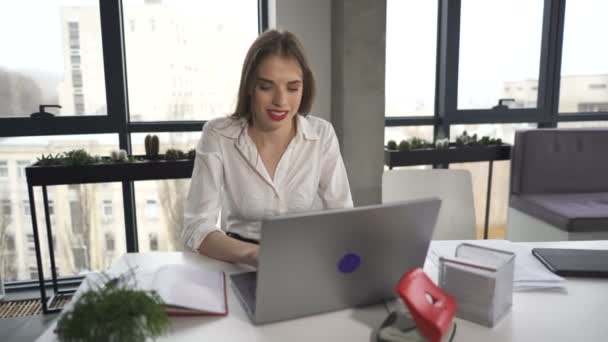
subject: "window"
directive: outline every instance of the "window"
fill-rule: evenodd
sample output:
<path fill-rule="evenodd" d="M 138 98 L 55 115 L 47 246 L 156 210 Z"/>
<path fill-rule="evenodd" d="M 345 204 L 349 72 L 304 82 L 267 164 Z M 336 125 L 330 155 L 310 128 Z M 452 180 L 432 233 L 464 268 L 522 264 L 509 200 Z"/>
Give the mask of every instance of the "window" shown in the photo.
<path fill-rule="evenodd" d="M 602 104 L 608 103 L 608 92 L 605 85 L 608 84 L 608 69 L 605 64 L 608 59 L 608 49 L 604 48 L 606 44 L 598 44 L 608 33 L 608 27 L 605 23 L 605 15 L 608 11 L 608 2 L 600 0 L 587 0 L 583 1 L 568 1 L 565 8 L 560 90 L 559 107 L 559 112 L 567 113 L 608 111 Z"/>
<path fill-rule="evenodd" d="M 66 243 L 62 248 L 62 253 L 55 253 L 57 264 L 66 276 L 81 272 L 74 267 L 71 244 L 88 246 L 92 244 L 100 246 L 99 250 L 87 248 L 87 253 L 92 252 L 98 254 L 89 257 L 93 260 L 89 264 L 94 272 L 109 267 L 114 258 L 126 252 L 126 246 L 121 244 L 115 246 L 116 252 L 110 259 L 103 255 L 104 238 L 103 233 L 90 239 L 81 239 L 82 233 L 78 235 L 73 232 L 83 231 L 87 226 L 83 225 L 83 219 L 90 223 L 89 228 L 95 231 L 111 231 L 116 236 L 125 234 L 124 217 L 122 210 L 122 187 L 120 183 L 103 183 L 99 184 L 75 185 L 71 187 L 61 185 L 48 187 L 49 213 L 54 221 L 52 227 L 59 244 Z M 7 189 L 0 183 L 0 205 L 2 199 L 10 200 L 13 205 L 13 215 L 16 211 L 21 219 L 13 219 L 10 227 L 16 232 L 32 232 L 29 199 L 26 188 L 26 178 L 19 178 L 19 168 L 14 166 L 19 160 L 26 161 L 36 160 L 42 154 L 57 154 L 74 149 L 82 148 L 94 155 L 108 156 L 112 150 L 118 147 L 118 134 L 97 134 L 94 135 L 46 136 L 1 138 L 0 147 L 0 160 L 19 158 L 12 165 L 8 163 L 14 173 L 9 174 L 15 183 L 5 195 L 2 190 Z M 35 187 L 35 199 L 39 233 L 45 232 L 45 221 L 42 202 L 42 192 L 40 187 Z M 101 200 L 114 198 L 113 222 L 111 226 L 105 225 L 100 207 Z M 28 274 L 26 262 L 15 263 L 17 281 L 24 281 Z M 24 235 L 21 239 L 16 237 L 16 249 L 21 253 L 27 253 L 28 247 Z M 47 253 L 43 253 L 46 258 L 45 274 L 49 271 Z M 85 204 L 83 211 L 79 206 L 81 194 Z M 46 249 L 46 241 L 41 245 Z M 76 263 L 84 264 L 84 260 Z M 73 221 L 76 226 L 72 226 Z"/>
<path fill-rule="evenodd" d="M 12 210 L 11 203 L 10 199 L 3 199 L 2 201 L 2 205 L 1 212 L 2 216 L 6 217 L 10 217 L 12 214 Z"/>
<path fill-rule="evenodd" d="M 543 19 L 543 0 L 505 0 L 501 1 L 463 0 L 461 6 L 458 96 L 458 109 L 490 109 L 498 104 L 500 98 L 515 98 L 515 103 L 511 105 L 517 108 L 525 108 L 536 107 L 538 92 L 532 91 L 531 87 L 537 87 L 540 67 L 541 35 Z"/>
<path fill-rule="evenodd" d="M 132 121 L 193 120 L 206 120 L 224 115 L 234 109 L 241 68 L 247 50 L 258 34 L 257 0 L 227 0 L 215 2 L 212 7 L 205 1 L 189 1 L 165 0 L 162 7 L 152 3 L 142 5 L 140 0 L 123 0 L 124 26 L 131 28 L 125 32 L 126 56 L 130 114 Z M 172 77 L 182 78 L 182 85 L 173 86 Z M 220 32 L 214 28 L 220 24 L 224 26 Z M 171 96 L 179 91 L 186 95 Z M 168 24 L 160 25 L 160 18 Z M 158 46 L 164 46 L 160 54 Z M 206 47 L 213 46 L 212 52 Z M 155 18 L 154 25 L 150 18 Z"/>
<path fill-rule="evenodd" d="M 432 116 L 434 112 L 435 81 L 438 1 L 414 1 L 388 0 L 387 5 L 386 31 L 385 112 L 385 116 Z"/>
<path fill-rule="evenodd" d="M 607 87 L 607 85 L 605 84 L 589 84 L 589 89 L 606 89 Z"/>
<path fill-rule="evenodd" d="M 25 216 L 29 216 L 31 215 L 30 204 L 28 200 L 23 200 L 23 213 Z"/>
<path fill-rule="evenodd" d="M 588 103 L 582 102 L 578 104 L 578 112 L 608 112 L 608 102 L 598 103 Z"/>
<path fill-rule="evenodd" d="M 79 88 L 83 86 L 83 80 L 81 71 L 77 69 L 73 69 L 75 70 L 72 70 L 72 83 L 74 87 L 79 87 Z"/>
<path fill-rule="evenodd" d="M 33 234 L 28 234 L 26 235 L 27 241 L 27 247 L 29 252 L 35 252 L 35 242 Z"/>
<path fill-rule="evenodd" d="M 154 233 L 150 233 L 152 234 L 149 234 L 149 241 L 150 251 L 158 251 L 159 247 L 158 240 L 158 235 Z"/>
<path fill-rule="evenodd" d="M 509 189 L 510 161 L 494 161 L 493 166 L 489 222 L 488 226 L 489 238 L 504 238 L 506 233 L 507 211 L 509 204 Z M 477 237 L 482 238 L 484 229 L 489 162 L 475 162 L 473 163 L 458 163 L 450 164 L 448 168 L 455 169 L 464 169 L 470 171 L 472 179 L 477 230 Z M 516 124 L 492 124 L 470 125 L 451 125 L 450 140 L 453 141 L 466 130 L 469 135 L 477 134 L 480 139 L 483 136 L 488 136 L 492 138 L 499 138 L 504 142 L 512 144 L 517 130 L 535 128 L 537 125 L 525 123 L 520 123 Z"/>
<path fill-rule="evenodd" d="M 54 202 L 53 200 L 49 200 L 47 201 L 48 207 L 48 212 L 50 216 L 53 216 L 55 211 L 54 208 Z"/>
<path fill-rule="evenodd" d="M 85 226 L 86 224 L 84 220 L 84 215 L 86 215 L 85 210 L 81 205 L 79 200 L 73 200 L 69 202 L 71 225 L 72 233 L 82 235 L 85 231 Z"/>
<path fill-rule="evenodd" d="M 105 235 L 105 239 L 106 251 L 113 252 L 115 249 L 115 240 L 113 234 L 109 233 L 106 233 Z"/>
<path fill-rule="evenodd" d="M 80 115 L 84 114 L 85 113 L 84 96 L 85 95 L 79 94 L 74 94 L 74 98 L 75 114 Z"/>
<path fill-rule="evenodd" d="M 72 247 L 72 252 L 74 256 L 74 265 L 76 269 L 76 270 L 80 270 L 80 271 L 89 269 L 89 264 L 87 247 L 84 245 L 79 245 L 81 246 Z"/>
<path fill-rule="evenodd" d="M 38 280 L 38 275 L 37 268 L 35 267 L 29 267 L 29 276 L 31 280 Z"/>
<path fill-rule="evenodd" d="M 7 178 L 8 176 L 8 162 L 6 161 L 0 161 L 0 178 Z"/>
<path fill-rule="evenodd" d="M 29 166 L 32 163 L 28 160 L 19 160 L 21 161 L 17 161 L 18 176 L 21 178 L 26 178 L 26 175 L 25 168 Z"/>
<path fill-rule="evenodd" d="M 11 33 L 1 35 L 0 42 L 2 49 L 0 56 L 0 88 L 3 94 L 0 98 L 0 118 L 28 116 L 37 111 L 40 104 L 59 104 L 64 108 L 48 110 L 59 115 L 73 115 L 71 75 L 72 70 L 71 55 L 83 56 L 82 62 L 87 62 L 81 66 L 88 71 L 81 81 L 88 84 L 86 97 L 95 99 L 91 112 L 102 113 L 101 109 L 106 108 L 106 101 L 99 4 L 99 0 L 79 0 L 77 6 L 65 1 L 44 1 L 40 2 L 20 1 L 9 3 L 3 2 L 0 11 L 0 32 Z"/>
<path fill-rule="evenodd" d="M 74 66 L 79 66 L 81 62 L 81 58 L 80 55 L 71 55 L 70 58 L 73 67 Z"/>
<path fill-rule="evenodd" d="M 112 200 L 103 200 L 102 205 L 102 221 L 105 223 L 112 222 L 114 217 Z"/>
<path fill-rule="evenodd" d="M 5 235 L 5 250 L 10 253 L 14 253 L 16 251 L 15 247 L 15 239 L 13 235 L 12 234 L 9 234 Z"/>
<path fill-rule="evenodd" d="M 77 22 L 68 22 L 68 32 L 69 44 L 71 49 L 79 49 L 80 47 L 80 42 L 79 23 Z"/>
<path fill-rule="evenodd" d="M 133 32 L 135 31 L 135 21 L 134 19 L 130 19 L 129 22 L 130 31 Z"/>
<path fill-rule="evenodd" d="M 159 214 L 158 211 L 158 202 L 155 200 L 146 200 L 145 211 L 145 215 L 147 219 L 157 219 Z"/>

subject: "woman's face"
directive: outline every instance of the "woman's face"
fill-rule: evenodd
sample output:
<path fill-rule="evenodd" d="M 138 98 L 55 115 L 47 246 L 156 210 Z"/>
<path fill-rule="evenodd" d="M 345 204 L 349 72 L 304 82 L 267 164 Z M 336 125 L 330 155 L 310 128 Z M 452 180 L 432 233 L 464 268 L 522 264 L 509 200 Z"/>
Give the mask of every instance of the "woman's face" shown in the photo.
<path fill-rule="evenodd" d="M 289 57 L 284 57 L 272 55 L 265 58 L 261 63 L 258 68 L 252 96 L 253 114 L 253 126 L 257 129 L 264 131 L 272 131 L 284 127 L 291 127 L 294 117 L 297 113 L 302 99 L 303 87 L 303 73 L 299 64 L 296 59 Z"/>

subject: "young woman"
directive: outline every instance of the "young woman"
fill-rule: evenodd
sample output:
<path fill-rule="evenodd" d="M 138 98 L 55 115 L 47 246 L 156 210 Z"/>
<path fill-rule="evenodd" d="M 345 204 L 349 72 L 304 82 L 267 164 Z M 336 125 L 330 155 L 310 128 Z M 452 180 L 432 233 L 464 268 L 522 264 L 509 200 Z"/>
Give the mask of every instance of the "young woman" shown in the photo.
<path fill-rule="evenodd" d="M 271 30 L 259 36 L 249 49 L 244 62 L 235 112 L 229 117 L 211 120 L 204 126 L 201 138 L 196 148 L 196 155 L 191 184 L 185 207 L 185 220 L 181 235 L 186 246 L 204 255 L 221 260 L 256 266 L 261 220 L 265 217 L 312 209 L 317 196 L 324 208 L 344 208 L 353 206 L 348 180 L 335 132 L 330 123 L 322 119 L 307 115 L 311 108 L 315 93 L 315 80 L 298 39 L 291 32 Z M 217 226 L 218 216 L 221 211 L 221 229 Z"/>

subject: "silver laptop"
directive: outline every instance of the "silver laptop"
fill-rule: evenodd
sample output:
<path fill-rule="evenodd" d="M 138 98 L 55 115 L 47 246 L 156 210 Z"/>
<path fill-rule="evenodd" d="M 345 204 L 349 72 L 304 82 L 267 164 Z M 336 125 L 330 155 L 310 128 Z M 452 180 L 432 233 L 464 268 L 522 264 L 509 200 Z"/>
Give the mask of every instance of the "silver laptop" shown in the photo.
<path fill-rule="evenodd" d="M 262 222 L 258 271 L 231 275 L 233 289 L 253 322 L 259 324 L 289 319 L 356 306 L 378 303 L 396 297 L 395 288 L 400 277 L 410 269 L 423 266 L 440 207 L 440 199 L 432 198 L 353 208 L 314 212 L 269 218 Z"/>

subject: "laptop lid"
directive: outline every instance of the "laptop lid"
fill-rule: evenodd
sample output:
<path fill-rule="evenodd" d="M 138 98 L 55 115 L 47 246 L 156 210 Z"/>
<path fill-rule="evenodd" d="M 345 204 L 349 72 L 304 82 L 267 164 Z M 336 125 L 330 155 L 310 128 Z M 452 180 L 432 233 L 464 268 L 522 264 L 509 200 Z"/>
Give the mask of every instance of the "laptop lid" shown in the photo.
<path fill-rule="evenodd" d="M 270 218 L 262 222 L 254 323 L 266 323 L 361 305 L 377 303 L 396 296 L 395 287 L 401 276 L 410 269 L 423 266 L 440 207 L 440 199 L 432 198 L 361 207 L 350 209 L 329 210 Z"/>

